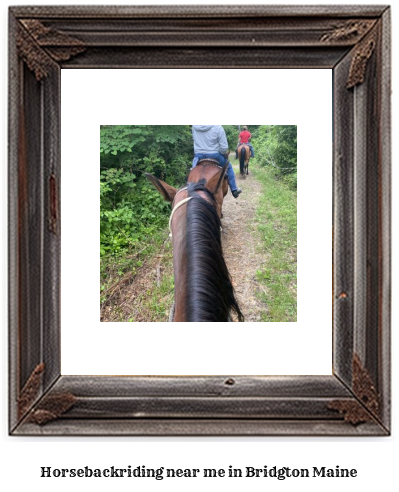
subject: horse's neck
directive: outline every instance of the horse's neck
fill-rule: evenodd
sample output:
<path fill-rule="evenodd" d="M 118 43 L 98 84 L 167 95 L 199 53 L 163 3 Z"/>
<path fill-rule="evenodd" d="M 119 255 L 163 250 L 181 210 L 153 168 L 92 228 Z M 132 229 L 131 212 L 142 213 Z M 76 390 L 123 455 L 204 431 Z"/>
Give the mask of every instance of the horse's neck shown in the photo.
<path fill-rule="evenodd" d="M 186 321 L 185 316 L 185 301 L 186 289 L 187 267 L 187 261 L 185 244 L 186 240 L 186 221 L 184 215 L 184 220 L 180 220 L 178 224 L 174 225 L 172 239 L 173 237 L 173 259 L 174 273 L 175 295 L 175 308 L 174 321 Z"/>
<path fill-rule="evenodd" d="M 220 233 L 220 223 L 214 203 L 209 202 L 198 195 L 195 202 L 191 201 L 188 208 L 186 230 L 187 237 L 186 242 L 186 259 L 185 310 L 187 321 L 227 321 L 229 301 L 226 296 L 231 288 L 230 278 L 225 263 L 222 252 Z"/>

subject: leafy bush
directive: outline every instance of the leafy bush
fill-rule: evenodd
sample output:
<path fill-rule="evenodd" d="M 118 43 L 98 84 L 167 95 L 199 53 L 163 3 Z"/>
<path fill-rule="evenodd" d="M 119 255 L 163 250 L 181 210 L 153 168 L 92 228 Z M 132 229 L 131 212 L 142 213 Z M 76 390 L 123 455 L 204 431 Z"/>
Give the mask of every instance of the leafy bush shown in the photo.
<path fill-rule="evenodd" d="M 170 125 L 159 126 L 137 125 L 106 125 L 100 127 L 100 236 L 102 256 L 117 256 L 134 247 L 144 240 L 150 241 L 154 233 L 166 224 L 170 210 L 170 206 L 144 177 L 146 171 L 175 186 L 181 186 L 185 181 L 192 161 L 193 149 L 191 129 L 189 125 L 174 126 Z"/>
<path fill-rule="evenodd" d="M 268 165 L 273 166 L 275 170 L 275 174 L 289 184 L 292 188 L 296 189 L 297 165 L 297 125 L 266 125 L 260 127 L 258 131 L 254 146 L 262 165 Z"/>
<path fill-rule="evenodd" d="M 136 180 L 134 175 L 122 170 L 111 169 L 101 172 L 100 191 L 100 247 L 101 255 L 117 255 L 127 248 L 138 245 L 145 237 L 151 237 L 155 230 L 164 225 L 170 210 L 169 204 L 164 201 L 160 195 L 147 181 L 143 176 Z"/>

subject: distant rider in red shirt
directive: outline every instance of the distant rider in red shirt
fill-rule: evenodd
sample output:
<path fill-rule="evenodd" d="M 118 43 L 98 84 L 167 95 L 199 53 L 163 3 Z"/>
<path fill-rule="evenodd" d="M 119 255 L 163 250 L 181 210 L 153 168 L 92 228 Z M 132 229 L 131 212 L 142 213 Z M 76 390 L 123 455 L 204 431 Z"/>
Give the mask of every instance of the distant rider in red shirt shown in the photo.
<path fill-rule="evenodd" d="M 241 144 L 245 144 L 249 146 L 251 151 L 251 157 L 254 157 L 254 152 L 252 144 L 250 142 L 251 138 L 251 134 L 248 130 L 248 126 L 243 126 L 243 130 L 239 135 L 238 142 L 236 150 L 236 158 L 238 158 L 238 148 Z"/>

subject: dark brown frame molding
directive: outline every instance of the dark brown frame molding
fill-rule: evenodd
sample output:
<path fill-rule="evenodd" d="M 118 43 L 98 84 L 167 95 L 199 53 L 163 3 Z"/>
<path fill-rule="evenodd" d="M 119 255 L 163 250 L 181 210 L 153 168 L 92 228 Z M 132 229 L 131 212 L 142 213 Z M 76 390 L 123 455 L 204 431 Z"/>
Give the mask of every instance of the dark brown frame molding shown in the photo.
<path fill-rule="evenodd" d="M 9 16 L 9 433 L 16 435 L 339 435 L 348 436 L 389 435 L 390 431 L 390 10 L 389 6 L 264 6 L 204 6 L 10 7 Z M 331 376 L 285 377 L 250 376 L 174 377 L 134 377 L 66 376 L 60 374 L 60 188 L 61 172 L 60 149 L 60 69 L 113 68 L 332 68 L 334 83 L 334 126 L 333 355 Z"/>

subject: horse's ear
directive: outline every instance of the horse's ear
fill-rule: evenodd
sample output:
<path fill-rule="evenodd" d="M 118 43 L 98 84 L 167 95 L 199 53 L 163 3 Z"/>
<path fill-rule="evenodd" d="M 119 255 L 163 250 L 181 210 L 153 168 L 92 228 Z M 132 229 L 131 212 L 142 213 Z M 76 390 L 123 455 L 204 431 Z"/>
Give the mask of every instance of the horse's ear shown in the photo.
<path fill-rule="evenodd" d="M 163 181 L 158 179 L 152 175 L 148 173 L 145 173 L 145 177 L 152 183 L 166 201 L 172 202 L 176 194 L 177 190 L 177 189 L 169 185 Z"/>

